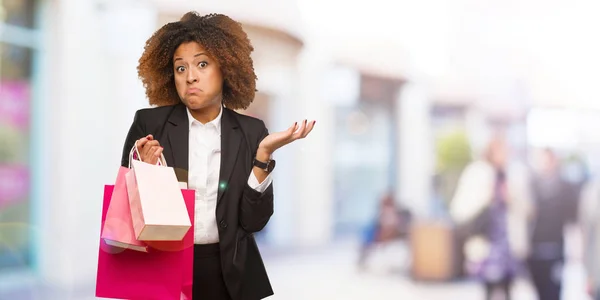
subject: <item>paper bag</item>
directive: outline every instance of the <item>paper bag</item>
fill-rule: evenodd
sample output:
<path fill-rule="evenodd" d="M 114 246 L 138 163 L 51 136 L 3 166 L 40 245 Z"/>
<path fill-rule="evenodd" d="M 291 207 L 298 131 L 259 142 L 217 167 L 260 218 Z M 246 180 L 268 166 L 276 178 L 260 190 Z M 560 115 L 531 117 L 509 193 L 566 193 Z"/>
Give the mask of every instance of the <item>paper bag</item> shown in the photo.
<path fill-rule="evenodd" d="M 126 175 L 131 169 L 124 167 L 120 167 L 108 209 L 105 222 L 103 228 L 101 237 L 105 243 L 112 246 L 144 252 L 148 252 L 148 246 L 144 242 L 137 240 L 134 230 L 126 182 Z"/>
<path fill-rule="evenodd" d="M 172 167 L 148 164 L 134 159 L 131 163 L 132 169 L 126 176 L 127 187 L 135 236 L 139 241 L 170 241 L 181 240 L 191 227 L 191 220 L 187 213 L 183 197 L 181 193 L 180 186 Z"/>
<path fill-rule="evenodd" d="M 180 300 L 183 293 L 187 299 L 191 299 L 191 285 L 193 274 L 193 226 L 182 241 L 160 242 L 148 242 L 148 253 L 146 253 L 113 247 L 106 244 L 103 239 L 100 239 L 97 276 L 96 281 L 96 297 L 120 299 L 141 300 Z M 193 190 L 181 190 L 189 218 L 193 218 L 195 199 Z M 105 188 L 102 216 L 102 229 L 104 226 L 114 187 L 108 184 Z"/>

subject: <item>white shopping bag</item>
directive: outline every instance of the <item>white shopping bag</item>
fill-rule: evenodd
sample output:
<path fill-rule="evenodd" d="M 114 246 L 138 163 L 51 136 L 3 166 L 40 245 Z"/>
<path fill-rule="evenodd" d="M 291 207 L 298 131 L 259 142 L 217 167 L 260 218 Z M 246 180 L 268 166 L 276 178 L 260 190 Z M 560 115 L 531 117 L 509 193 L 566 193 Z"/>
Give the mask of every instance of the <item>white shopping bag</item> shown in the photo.
<path fill-rule="evenodd" d="M 173 168 L 167 166 L 163 156 L 157 165 L 153 165 L 140 161 L 130 159 L 132 170 L 126 174 L 127 185 L 134 230 L 137 239 L 141 241 L 178 241 L 182 239 L 191 227 L 191 221 L 189 217 L 179 183 L 177 179 Z M 137 150 L 135 145 L 132 153 Z"/>

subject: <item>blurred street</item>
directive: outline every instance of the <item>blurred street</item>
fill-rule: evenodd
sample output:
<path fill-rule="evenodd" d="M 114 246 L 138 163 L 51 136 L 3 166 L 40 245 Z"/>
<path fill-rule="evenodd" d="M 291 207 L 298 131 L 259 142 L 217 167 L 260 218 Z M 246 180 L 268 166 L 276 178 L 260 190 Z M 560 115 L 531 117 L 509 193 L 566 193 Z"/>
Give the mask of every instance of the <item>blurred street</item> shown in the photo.
<path fill-rule="evenodd" d="M 356 250 L 350 242 L 342 246 L 338 246 L 312 253 L 301 254 L 292 256 L 274 257 L 267 261 L 267 268 L 273 274 L 272 283 L 275 289 L 275 295 L 270 299 L 277 300 L 298 300 L 313 299 L 317 300 L 340 299 L 432 299 L 448 299 L 448 295 L 452 295 L 452 299 L 471 300 L 484 299 L 483 289 L 477 282 L 465 281 L 442 283 L 422 283 L 411 281 L 403 267 L 405 260 L 403 246 L 399 244 L 377 250 L 369 264 L 368 269 L 361 272 L 357 271 L 353 264 L 356 260 Z M 587 299 L 579 292 L 583 281 L 581 270 L 576 267 L 570 267 L 565 274 L 566 278 L 565 299 L 574 300 Z M 512 299 L 519 300 L 536 300 L 532 288 L 526 281 L 520 280 L 515 285 Z M 309 296 L 306 289 L 307 285 L 311 287 Z"/>
<path fill-rule="evenodd" d="M 395 299 L 418 300 L 425 299 L 429 300 L 446 299 L 451 294 L 453 299 L 470 300 L 479 300 L 484 298 L 483 290 L 478 283 L 466 280 L 444 283 L 413 282 L 407 275 L 405 267 L 407 262 L 404 245 L 399 243 L 376 250 L 366 269 L 361 271 L 355 267 L 356 255 L 356 246 L 353 241 L 339 243 L 317 250 L 295 252 L 290 250 L 282 252 L 264 249 L 266 266 L 271 275 L 271 281 L 276 294 L 268 299 L 275 300 L 304 300 L 308 299 L 321 300 L 343 299 L 348 300 L 368 299 L 379 300 Z M 59 291 L 37 287 L 33 289 L 29 287 L 6 294 L 0 293 L 0 299 L 23 300 L 52 300 L 56 299 L 73 300 L 82 300 L 95 299 L 93 284 L 87 287 L 66 291 Z M 564 299 L 573 300 L 588 300 L 580 293 L 583 282 L 581 269 L 576 266 L 571 266 L 566 271 Z M 536 300 L 531 286 L 524 280 L 519 280 L 515 285 L 513 292 L 513 300 Z"/>

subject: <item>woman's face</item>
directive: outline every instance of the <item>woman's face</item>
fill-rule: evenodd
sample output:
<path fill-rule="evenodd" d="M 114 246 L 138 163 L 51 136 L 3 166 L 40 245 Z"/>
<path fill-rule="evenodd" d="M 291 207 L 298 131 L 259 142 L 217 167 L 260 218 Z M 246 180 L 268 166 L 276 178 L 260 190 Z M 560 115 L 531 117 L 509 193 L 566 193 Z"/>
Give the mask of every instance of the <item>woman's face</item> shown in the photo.
<path fill-rule="evenodd" d="M 219 64 L 216 60 L 209 56 L 208 52 L 198 42 L 188 42 L 180 45 L 176 50 L 173 57 L 174 76 L 177 93 L 184 104 L 191 110 L 197 110 L 219 105 L 221 105 L 222 96 L 223 78 Z"/>
<path fill-rule="evenodd" d="M 509 156 L 507 145 L 503 139 L 497 138 L 492 141 L 489 146 L 488 153 L 488 158 L 491 163 L 496 167 L 501 168 L 505 166 L 508 161 L 508 154 Z"/>

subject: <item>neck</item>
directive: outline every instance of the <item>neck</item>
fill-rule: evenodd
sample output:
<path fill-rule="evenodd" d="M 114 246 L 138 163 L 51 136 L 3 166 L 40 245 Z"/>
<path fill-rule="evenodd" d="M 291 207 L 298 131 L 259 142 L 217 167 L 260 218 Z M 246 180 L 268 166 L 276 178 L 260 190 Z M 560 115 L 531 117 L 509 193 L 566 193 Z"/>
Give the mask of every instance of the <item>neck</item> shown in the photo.
<path fill-rule="evenodd" d="M 216 119 L 219 114 L 221 109 L 222 109 L 221 104 L 219 101 L 218 105 L 211 105 L 211 106 L 195 110 L 189 109 L 191 114 L 194 118 L 195 119 L 203 124 L 205 124 Z"/>

